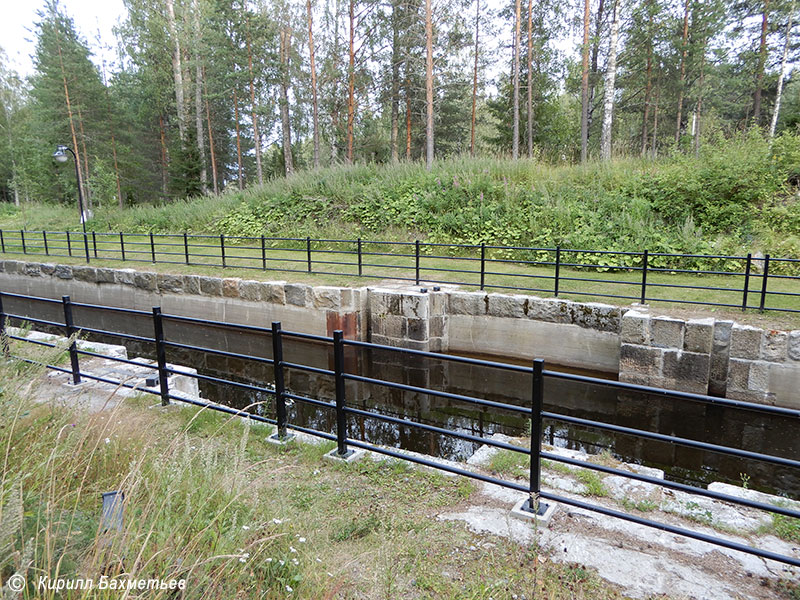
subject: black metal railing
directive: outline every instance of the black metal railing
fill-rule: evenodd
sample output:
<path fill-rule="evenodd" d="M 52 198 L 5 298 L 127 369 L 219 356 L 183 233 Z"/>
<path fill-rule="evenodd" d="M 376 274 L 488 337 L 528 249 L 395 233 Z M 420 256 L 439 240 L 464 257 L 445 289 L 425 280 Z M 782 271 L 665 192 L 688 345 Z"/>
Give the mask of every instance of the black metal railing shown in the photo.
<path fill-rule="evenodd" d="M 770 257 L 687 254 L 675 254 L 649 251 L 633 252 L 425 242 L 419 240 L 403 242 L 356 239 L 321 239 L 285 237 L 178 234 L 72 232 L 0 230 L 0 253 L 79 258 L 89 262 L 97 260 L 201 266 L 403 280 L 416 283 L 449 284 L 502 291 L 530 292 L 544 295 L 617 299 L 645 304 L 652 302 L 800 313 L 800 259 Z M 685 280 L 685 276 L 698 276 L 697 282 Z"/>
<path fill-rule="evenodd" d="M 800 509 L 735 496 L 679 482 L 548 452 L 542 448 L 542 419 L 581 425 L 686 447 L 699 448 L 735 458 L 761 461 L 800 471 L 799 460 L 668 435 L 544 410 L 544 381 L 549 378 L 574 381 L 701 403 L 726 406 L 800 420 L 800 411 L 791 409 L 663 389 L 561 372 L 545 370 L 544 361 L 537 359 L 527 366 L 401 348 L 345 339 L 342 332 L 337 330 L 332 337 L 285 331 L 277 321 L 269 328 L 206 320 L 164 313 L 156 306 L 152 312 L 72 302 L 66 295 L 62 300 L 0 292 L 0 346 L 6 357 L 41 364 L 37 360 L 12 353 L 11 341 L 55 348 L 57 343 L 31 339 L 7 332 L 9 321 L 59 328 L 69 339 L 70 368 L 47 364 L 48 368 L 70 375 L 74 383 L 87 379 L 135 389 L 159 396 L 164 404 L 176 401 L 276 425 L 278 437 L 286 437 L 289 430 L 301 431 L 336 443 L 338 455 L 345 456 L 355 447 L 529 494 L 528 510 L 537 511 L 545 501 L 558 502 L 794 566 L 800 566 L 800 559 L 717 536 L 654 520 L 541 489 L 542 459 L 591 470 L 787 517 L 800 519 Z M 399 362 L 416 356 L 532 375 L 531 395 L 523 406 L 361 375 L 347 370 L 344 358 L 347 347 L 395 352 Z M 531 442 L 528 448 L 466 432 L 419 422 L 348 405 L 346 381 L 376 385 L 523 415 L 530 419 Z M 413 428 L 517 453 L 529 457 L 529 485 L 496 477 L 378 445 L 348 435 L 349 416 L 375 419 L 394 425 Z M 81 348 L 74 342 L 81 331 L 152 344 L 157 360 L 155 365 L 149 365 L 158 375 L 158 386 L 150 388 L 81 371 L 79 356 L 97 357 L 142 367 L 142 362 L 101 355 Z M 167 361 L 169 350 L 192 350 L 225 357 L 250 360 L 274 366 L 274 385 L 257 385 L 174 369 Z M 271 339 L 272 359 L 171 341 L 165 334 L 164 323 L 171 323 L 216 329 L 227 328 L 237 332 L 262 335 Z M 174 374 L 193 377 L 200 380 L 266 394 L 274 400 L 275 418 L 249 412 L 259 401 L 241 410 L 173 393 L 169 386 L 169 376 Z M 74 308 L 104 311 L 152 320 L 153 337 L 75 325 Z M 296 369 L 333 378 L 336 399 L 332 402 L 292 393 L 285 388 L 283 369 Z M 332 369 L 325 369 L 284 359 L 284 339 L 304 340 L 325 344 L 333 354 Z M 295 401 L 335 412 L 335 434 L 290 423 L 286 406 L 288 401 Z M 21 313 L 34 312 L 38 303 L 63 311 L 62 321 L 42 319 Z M 14 303 L 21 312 L 10 312 L 4 309 L 4 298 Z"/>

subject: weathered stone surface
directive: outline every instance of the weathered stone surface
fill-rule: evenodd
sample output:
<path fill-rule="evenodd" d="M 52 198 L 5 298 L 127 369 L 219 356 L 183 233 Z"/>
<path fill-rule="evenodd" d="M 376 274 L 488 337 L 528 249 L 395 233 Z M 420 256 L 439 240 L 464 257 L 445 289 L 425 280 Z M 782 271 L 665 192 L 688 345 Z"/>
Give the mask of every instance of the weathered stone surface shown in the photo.
<path fill-rule="evenodd" d="M 773 362 L 783 362 L 786 360 L 788 348 L 788 333 L 784 331 L 774 330 L 766 330 L 762 338 L 761 355 L 762 360 Z"/>
<path fill-rule="evenodd" d="M 21 272 L 22 267 L 22 263 L 18 261 L 12 260 L 6 260 L 4 263 L 4 271 L 11 274 Z"/>
<path fill-rule="evenodd" d="M 134 275 L 134 285 L 138 288 L 150 291 L 156 291 L 157 287 L 157 279 L 155 273 L 147 272 L 136 272 Z"/>
<path fill-rule="evenodd" d="M 451 292 L 450 297 L 449 306 L 451 314 L 459 314 L 476 316 L 488 314 L 488 295 L 483 292 Z"/>
<path fill-rule="evenodd" d="M 527 311 L 529 300 L 525 297 L 516 295 L 508 295 L 492 293 L 488 295 L 488 316 L 508 318 L 521 318 L 525 316 L 525 311 L 523 305 Z"/>
<path fill-rule="evenodd" d="M 135 281 L 136 271 L 133 269 L 117 269 L 114 271 L 115 277 L 115 283 L 125 285 L 135 286 Z"/>
<path fill-rule="evenodd" d="M 37 277 L 41 276 L 41 266 L 37 263 L 25 263 L 24 268 L 24 273 L 26 276 Z"/>
<path fill-rule="evenodd" d="M 350 311 L 357 310 L 361 307 L 358 306 L 360 299 L 360 290 L 355 290 L 351 288 L 341 288 L 341 292 L 340 307 L 342 311 Z"/>
<path fill-rule="evenodd" d="M 202 276 L 199 279 L 201 293 L 205 295 L 214 296 L 223 296 L 223 288 L 222 279 Z"/>
<path fill-rule="evenodd" d="M 193 275 L 183 275 L 183 287 L 186 294 L 200 295 L 200 277 Z"/>
<path fill-rule="evenodd" d="M 44 275 L 52 276 L 54 273 L 56 266 L 55 264 L 51 263 L 44 263 L 42 264 L 41 265 L 41 273 Z"/>
<path fill-rule="evenodd" d="M 555 323 L 572 323 L 572 317 L 571 302 L 567 300 L 552 298 L 530 298 L 528 309 L 527 318 L 534 320 Z"/>
<path fill-rule="evenodd" d="M 674 348 L 678 349 L 683 348 L 685 325 L 683 320 L 662 316 L 651 318 L 650 327 L 651 335 L 650 342 L 652 346 L 664 348 Z"/>
<path fill-rule="evenodd" d="M 239 297 L 239 279 L 235 278 L 226 278 L 222 280 L 223 292 L 223 296 L 233 298 Z"/>
<path fill-rule="evenodd" d="M 115 283 L 115 270 L 110 268 L 96 268 L 96 282 L 105 284 L 106 283 Z"/>
<path fill-rule="evenodd" d="M 621 317 L 620 334 L 622 343 L 642 345 L 649 344 L 650 336 L 650 318 L 649 314 L 634 310 L 630 310 Z"/>
<path fill-rule="evenodd" d="M 713 318 L 704 318 L 702 319 L 690 319 L 686 324 L 684 340 L 684 349 L 690 352 L 696 352 L 708 354 L 712 352 L 714 341 L 714 326 L 715 322 Z"/>
<path fill-rule="evenodd" d="M 708 384 L 710 369 L 710 354 L 673 350 L 665 350 L 663 357 L 663 367 L 662 371 L 666 386 L 671 389 L 696 393 L 706 393 L 708 389 Z"/>
<path fill-rule="evenodd" d="M 789 333 L 788 340 L 788 355 L 791 359 L 796 361 L 800 361 L 800 330 L 794 330 Z"/>
<path fill-rule="evenodd" d="M 252 301 L 261 301 L 264 295 L 262 290 L 264 286 L 261 282 L 250 280 L 243 280 L 239 282 L 238 290 L 239 288 L 239 295 L 242 299 Z"/>
<path fill-rule="evenodd" d="M 449 295 L 445 292 L 433 292 L 429 294 L 429 306 L 430 316 L 446 314 L 448 310 L 448 303 Z"/>
<path fill-rule="evenodd" d="M 430 318 L 429 329 L 429 333 L 430 337 L 444 337 L 446 329 L 447 316 L 435 316 Z"/>
<path fill-rule="evenodd" d="M 727 386 L 727 390 L 729 394 L 735 391 L 748 390 L 750 366 L 753 361 L 732 358 L 729 363 L 728 367 Z"/>
<path fill-rule="evenodd" d="M 294 284 L 290 283 L 285 285 L 285 293 L 286 303 L 289 304 L 299 306 L 305 306 L 310 302 L 311 296 L 311 287 L 305 284 Z"/>
<path fill-rule="evenodd" d="M 407 319 L 401 316 L 395 315 L 379 315 L 372 321 L 374 332 L 385 337 L 398 339 L 405 338 L 407 333 Z"/>
<path fill-rule="evenodd" d="M 572 323 L 584 328 L 618 333 L 620 330 L 621 309 L 617 307 L 605 304 L 592 302 L 584 303 L 574 302 L 569 305 Z"/>
<path fill-rule="evenodd" d="M 324 309 L 338 310 L 340 307 L 342 302 L 341 293 L 341 288 L 330 286 L 317 286 L 312 288 L 313 307 Z"/>
<path fill-rule="evenodd" d="M 723 347 L 728 348 L 730 343 L 732 328 L 734 322 L 731 320 L 716 320 L 714 324 L 714 347 L 719 348 Z"/>
<path fill-rule="evenodd" d="M 646 377 L 660 377 L 662 372 L 663 358 L 664 351 L 658 348 L 623 343 L 620 348 L 620 374 L 626 373 L 626 375 L 635 374 Z"/>
<path fill-rule="evenodd" d="M 412 319 L 407 319 L 407 335 L 411 340 L 424 341 L 428 339 L 428 321 L 425 319 L 410 318 Z"/>
<path fill-rule="evenodd" d="M 74 279 L 87 282 L 96 282 L 96 270 L 94 267 L 86 266 L 74 266 L 73 269 L 73 273 Z"/>
<path fill-rule="evenodd" d="M 765 393 L 769 391 L 769 379 L 770 363 L 765 361 L 753 361 L 750 365 L 747 389 L 751 391 L 763 392 Z"/>
<path fill-rule="evenodd" d="M 400 298 L 400 303 L 399 308 L 396 314 L 400 314 L 407 318 L 427 318 L 428 314 L 428 294 L 403 294 Z"/>
<path fill-rule="evenodd" d="M 275 282 L 268 282 L 262 291 L 264 301 L 275 304 L 286 304 L 285 286 L 287 282 L 281 281 Z"/>
<path fill-rule="evenodd" d="M 157 274 L 157 286 L 159 293 L 174 293 L 178 294 L 183 293 L 183 277 L 179 275 L 165 274 Z"/>
<path fill-rule="evenodd" d="M 754 360 L 760 358 L 761 342 L 763 332 L 760 328 L 744 325 L 734 324 L 731 331 L 730 352 L 730 357 L 737 358 Z"/>

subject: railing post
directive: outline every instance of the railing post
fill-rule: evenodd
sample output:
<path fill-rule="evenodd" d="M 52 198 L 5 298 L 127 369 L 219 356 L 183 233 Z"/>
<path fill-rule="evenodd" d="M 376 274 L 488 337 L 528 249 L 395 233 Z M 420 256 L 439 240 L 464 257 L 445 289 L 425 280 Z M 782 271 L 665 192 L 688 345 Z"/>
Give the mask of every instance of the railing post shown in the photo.
<path fill-rule="evenodd" d="M 307 267 L 308 273 L 312 273 L 312 264 L 311 243 L 311 239 L 309 235 L 306 240 L 307 254 Z"/>
<path fill-rule="evenodd" d="M 642 273 L 641 288 L 641 293 L 640 304 L 642 305 L 646 304 L 646 282 L 647 278 L 648 258 L 648 251 L 646 248 L 643 253 Z"/>
<path fill-rule="evenodd" d="M 347 441 L 347 423 L 345 409 L 345 390 L 344 367 L 344 355 L 343 330 L 335 330 L 333 334 L 334 354 L 334 364 L 336 399 L 337 443 L 337 452 L 340 457 L 346 457 L 348 454 Z"/>
<path fill-rule="evenodd" d="M 4 237 L 2 228 L 1 230 L 0 228 L 0 251 L 1 249 L 3 254 L 5 254 L 6 253 Z"/>
<path fill-rule="evenodd" d="M 149 234 L 150 243 L 151 249 L 151 255 L 152 263 L 155 264 L 156 262 L 156 254 L 154 240 L 154 235 L 152 231 Z"/>
<path fill-rule="evenodd" d="M 540 489 L 541 465 L 541 452 L 542 418 L 544 389 L 543 384 L 543 369 L 544 361 L 536 358 L 533 362 L 533 375 L 532 398 L 530 455 L 530 482 L 529 486 L 530 500 L 530 511 L 539 515 L 540 503 L 539 499 Z"/>
<path fill-rule="evenodd" d="M 560 277 L 561 253 L 561 249 L 559 245 L 556 248 L 555 272 L 554 283 L 554 297 L 558 297 L 559 293 Z"/>
<path fill-rule="evenodd" d="M 481 243 L 480 269 L 480 289 L 484 291 L 485 283 L 485 243 Z"/>
<path fill-rule="evenodd" d="M 43 238 L 43 242 L 46 256 L 49 256 L 49 251 L 47 238 L 46 231 L 42 231 Z"/>
<path fill-rule="evenodd" d="M 122 261 L 124 262 L 126 259 L 124 244 L 124 236 L 123 232 L 119 232 L 120 246 Z"/>
<path fill-rule="evenodd" d="M 62 299 L 64 313 L 66 337 L 70 340 L 69 351 L 71 364 L 73 383 L 76 385 L 81 383 L 79 360 L 79 356 L 77 351 L 76 334 L 74 323 L 70 296 L 64 295 Z"/>
<path fill-rule="evenodd" d="M 747 303 L 749 287 L 751 267 L 752 257 L 752 253 L 747 253 L 745 273 L 742 306 L 743 313 L 747 307 Z"/>
<path fill-rule="evenodd" d="M 10 351 L 9 344 L 6 331 L 6 316 L 4 312 L 3 304 L 2 299 L 2 292 L 0 292 L 0 349 L 3 355 L 7 358 L 10 356 Z"/>
<path fill-rule="evenodd" d="M 420 244 L 419 240 L 415 240 L 415 279 L 416 285 L 420 285 Z"/>
<path fill-rule="evenodd" d="M 85 254 L 85 258 L 87 263 L 90 263 L 90 257 L 88 239 L 88 235 L 86 231 L 84 230 L 83 234 L 83 238 Z"/>
<path fill-rule="evenodd" d="M 362 277 L 362 239 L 359 237 L 357 241 L 358 264 L 358 275 Z"/>
<path fill-rule="evenodd" d="M 285 391 L 282 342 L 281 326 L 281 322 L 272 322 L 272 329 L 273 362 L 275 385 L 275 398 L 277 429 L 277 439 L 282 440 L 287 440 L 287 423 L 288 423 L 285 399 Z"/>
<path fill-rule="evenodd" d="M 70 231 L 65 231 L 68 249 L 68 254 L 71 258 L 72 256 L 72 251 L 71 242 Z"/>
<path fill-rule="evenodd" d="M 160 307 L 153 307 L 152 311 L 154 326 L 154 337 L 156 349 L 160 391 L 162 402 L 162 406 L 170 405 L 168 381 L 168 376 L 166 364 L 166 355 L 164 343 L 163 324 L 163 319 Z"/>
<path fill-rule="evenodd" d="M 261 242 L 261 247 L 262 267 L 265 272 L 267 270 L 266 253 L 266 248 L 265 237 L 263 234 L 260 236 Z"/>
<path fill-rule="evenodd" d="M 760 307 L 759 309 L 762 313 L 765 309 L 765 303 L 767 291 L 770 255 L 766 254 L 764 258 L 764 267 L 762 277 L 762 288 L 760 298 Z"/>
<path fill-rule="evenodd" d="M 225 243 L 224 234 L 220 234 L 220 239 L 221 259 L 222 267 L 225 268 L 226 266 Z"/>
<path fill-rule="evenodd" d="M 93 231 L 92 232 L 93 253 L 95 259 L 99 258 L 98 257 L 97 246 L 96 233 L 97 232 Z"/>
<path fill-rule="evenodd" d="M 184 232 L 183 235 L 184 246 L 185 260 L 185 264 L 188 265 L 190 264 L 189 250 L 188 241 L 188 237 L 187 232 Z"/>
<path fill-rule="evenodd" d="M 20 230 L 21 242 L 23 253 L 23 254 L 27 254 L 26 243 L 25 241 L 24 230 Z"/>

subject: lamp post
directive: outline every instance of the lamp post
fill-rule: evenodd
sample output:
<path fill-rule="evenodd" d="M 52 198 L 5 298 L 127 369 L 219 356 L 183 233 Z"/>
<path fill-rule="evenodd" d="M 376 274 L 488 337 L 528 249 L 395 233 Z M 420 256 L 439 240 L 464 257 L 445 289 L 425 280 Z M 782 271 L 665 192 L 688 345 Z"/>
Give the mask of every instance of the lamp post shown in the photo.
<path fill-rule="evenodd" d="M 60 163 L 65 163 L 68 159 L 67 151 L 72 155 L 75 163 L 76 181 L 77 185 L 80 215 L 80 219 L 83 229 L 83 235 L 86 261 L 90 263 L 90 257 L 89 253 L 88 240 L 85 223 L 86 215 L 84 209 L 83 199 L 79 169 L 78 159 L 74 151 L 69 147 L 65 145 L 58 145 L 55 152 L 53 154 L 53 158 Z"/>

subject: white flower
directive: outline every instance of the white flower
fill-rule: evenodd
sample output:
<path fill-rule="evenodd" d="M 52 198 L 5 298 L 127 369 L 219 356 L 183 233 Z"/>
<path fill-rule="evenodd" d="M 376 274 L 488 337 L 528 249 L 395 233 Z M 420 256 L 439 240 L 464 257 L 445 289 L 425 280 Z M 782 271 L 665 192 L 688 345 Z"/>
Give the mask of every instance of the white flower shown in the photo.
<path fill-rule="evenodd" d="M 239 558 L 239 562 L 244 563 L 246 562 L 246 559 L 244 557 L 240 557 L 242 558 Z"/>
<path fill-rule="evenodd" d="M 292 591 L 293 593 L 293 588 L 291 586 L 287 585 L 286 586 L 286 591 L 291 593 Z"/>
<path fill-rule="evenodd" d="M 282 520 L 275 518 L 273 518 L 272 522 L 275 524 L 281 524 L 282 522 Z"/>
<path fill-rule="evenodd" d="M 285 561 L 283 560 L 279 560 L 279 562 L 280 566 L 284 566 L 285 565 Z"/>
<path fill-rule="evenodd" d="M 306 542 L 306 538 L 304 537 L 299 537 L 298 541 L 300 542 L 298 543 L 304 543 Z"/>
<path fill-rule="evenodd" d="M 291 553 L 297 553 L 297 551 L 294 547 L 290 546 L 289 549 Z"/>
<path fill-rule="evenodd" d="M 292 563 L 296 565 L 299 565 L 299 563 L 298 559 L 294 558 L 296 559 L 292 559 Z"/>
<path fill-rule="evenodd" d="M 320 563 L 323 561 L 319 558 L 316 558 L 316 562 Z"/>
<path fill-rule="evenodd" d="M 266 562 L 272 562 L 273 559 L 270 557 L 269 556 L 266 560 Z"/>
<path fill-rule="evenodd" d="M 106 444 L 110 444 L 110 438 L 106 437 L 104 441 Z"/>
<path fill-rule="evenodd" d="M 249 530 L 250 528 L 249 526 L 245 525 L 243 525 L 242 528 L 244 530 Z"/>

